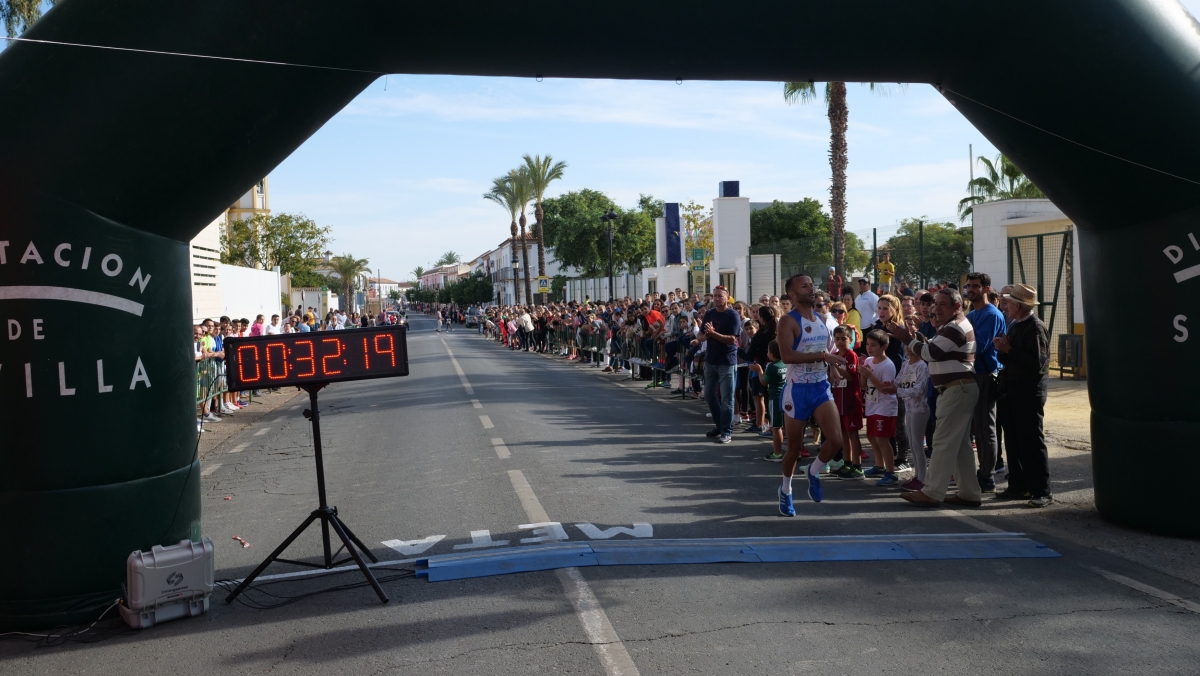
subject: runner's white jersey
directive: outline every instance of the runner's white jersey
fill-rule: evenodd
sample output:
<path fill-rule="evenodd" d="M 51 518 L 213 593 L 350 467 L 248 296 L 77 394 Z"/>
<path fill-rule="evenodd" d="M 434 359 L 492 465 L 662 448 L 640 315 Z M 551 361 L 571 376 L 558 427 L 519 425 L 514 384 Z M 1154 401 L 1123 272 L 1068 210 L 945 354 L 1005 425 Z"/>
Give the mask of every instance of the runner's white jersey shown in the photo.
<path fill-rule="evenodd" d="M 832 352 L 834 347 L 831 332 L 819 315 L 815 315 L 815 320 L 811 322 L 795 310 L 791 310 L 788 314 L 793 317 L 799 326 L 798 334 L 792 349 L 802 353 Z M 787 364 L 787 383 L 820 383 L 828 380 L 827 365 L 822 361 L 801 364 Z"/>

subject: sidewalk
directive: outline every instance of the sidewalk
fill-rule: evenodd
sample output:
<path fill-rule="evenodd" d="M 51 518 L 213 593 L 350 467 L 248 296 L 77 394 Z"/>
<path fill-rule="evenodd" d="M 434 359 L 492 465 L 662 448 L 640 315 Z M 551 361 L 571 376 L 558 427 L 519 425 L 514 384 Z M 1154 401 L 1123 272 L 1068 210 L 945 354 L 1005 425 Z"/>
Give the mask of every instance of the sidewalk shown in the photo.
<path fill-rule="evenodd" d="M 1039 533 L 1120 557 L 1193 584 L 1200 584 L 1200 544 L 1193 540 L 1150 534 L 1125 528 L 1102 519 L 1095 507 L 1092 477 L 1090 415 L 1091 411 L 1086 381 L 1059 380 L 1051 376 L 1044 425 L 1050 461 L 1051 488 L 1056 502 L 1044 509 L 1030 509 L 1022 503 L 993 502 L 986 496 L 982 508 L 955 512 L 998 522 L 998 526 L 1013 532 Z M 708 411 L 704 402 L 696 399 L 683 400 L 670 393 L 670 387 L 647 388 L 647 381 L 631 380 L 629 374 L 607 374 L 595 366 L 579 364 L 554 355 L 538 355 L 562 365 L 592 373 L 627 391 L 658 400 L 664 404 L 689 408 L 699 415 Z M 747 435 L 735 435 L 735 440 L 745 439 Z M 1167 513 L 1163 519 L 1174 518 Z"/>
<path fill-rule="evenodd" d="M 220 447 L 227 441 L 292 399 L 302 392 L 293 388 L 286 388 L 277 393 L 266 392 L 263 396 L 255 396 L 251 405 L 235 414 L 222 416 L 221 422 L 204 424 L 199 447 L 199 458 L 203 459 L 206 454 Z"/>

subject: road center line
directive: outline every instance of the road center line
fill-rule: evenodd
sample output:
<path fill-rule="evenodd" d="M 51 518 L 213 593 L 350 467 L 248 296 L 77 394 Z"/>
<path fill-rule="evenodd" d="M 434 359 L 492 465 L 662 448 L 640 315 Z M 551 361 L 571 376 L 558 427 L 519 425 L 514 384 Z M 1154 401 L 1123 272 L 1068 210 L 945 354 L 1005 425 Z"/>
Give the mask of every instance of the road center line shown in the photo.
<path fill-rule="evenodd" d="M 455 370 L 462 384 L 469 395 L 475 395 L 472 387 L 469 383 L 461 366 L 444 340 L 439 337 L 439 338 L 445 347 Z"/>
<path fill-rule="evenodd" d="M 203 477 L 207 477 L 213 473 L 222 466 L 222 463 L 215 463 L 207 467 L 202 470 L 201 475 Z"/>
<path fill-rule="evenodd" d="M 488 415 L 480 415 L 479 418 L 485 430 L 486 429 L 492 429 L 494 426 Z"/>
<path fill-rule="evenodd" d="M 270 431 L 270 428 L 264 428 L 260 430 L 256 432 L 255 432 L 253 436 L 262 436 L 266 434 Z"/>
<path fill-rule="evenodd" d="M 500 459 L 507 459 L 511 457 L 511 453 L 501 438 L 492 438 L 491 441 L 495 451 Z"/>
<path fill-rule="evenodd" d="M 475 399 L 471 399 L 471 402 L 474 408 L 478 409 L 482 409 L 484 407 L 483 406 L 479 400 Z"/>
<path fill-rule="evenodd" d="M 1159 599 L 1167 603 L 1200 615 L 1200 604 L 1182 598 L 1168 592 L 1145 584 L 1127 577 L 1102 569 L 1092 567 L 1091 571 L 1107 579 L 1142 593 Z"/>
<path fill-rule="evenodd" d="M 249 446 L 249 442 L 245 442 L 237 445 L 230 450 L 229 453 L 238 453 L 242 451 Z"/>
<path fill-rule="evenodd" d="M 556 570 L 557 575 L 579 619 L 588 638 L 605 668 L 606 673 L 612 676 L 640 676 L 638 669 L 609 620 L 605 612 L 577 567 Z M 511 469 L 508 473 L 514 489 L 529 519 L 536 523 L 546 523 L 552 521 L 533 491 L 522 471 Z"/>

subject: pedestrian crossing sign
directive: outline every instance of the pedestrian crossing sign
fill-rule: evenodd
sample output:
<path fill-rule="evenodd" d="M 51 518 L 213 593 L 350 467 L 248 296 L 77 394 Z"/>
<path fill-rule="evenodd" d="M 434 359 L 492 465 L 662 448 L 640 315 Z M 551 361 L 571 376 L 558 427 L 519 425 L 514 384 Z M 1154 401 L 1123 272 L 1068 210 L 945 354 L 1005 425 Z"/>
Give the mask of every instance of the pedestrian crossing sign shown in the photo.
<path fill-rule="evenodd" d="M 539 276 L 537 280 L 537 293 L 541 294 L 544 293 L 550 293 L 551 289 L 550 279 L 545 276 Z"/>

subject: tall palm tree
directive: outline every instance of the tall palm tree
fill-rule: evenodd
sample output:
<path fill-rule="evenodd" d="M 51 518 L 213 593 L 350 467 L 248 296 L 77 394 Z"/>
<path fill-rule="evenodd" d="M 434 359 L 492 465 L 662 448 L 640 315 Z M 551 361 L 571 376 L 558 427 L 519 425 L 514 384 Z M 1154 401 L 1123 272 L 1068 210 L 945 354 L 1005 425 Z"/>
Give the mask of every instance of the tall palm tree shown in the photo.
<path fill-rule="evenodd" d="M 538 249 L 538 278 L 545 276 L 545 242 L 542 224 L 544 216 L 542 202 L 546 191 L 550 183 L 563 177 L 567 165 L 564 161 L 554 162 L 549 154 L 543 158 L 539 155 L 531 156 L 527 154 L 522 156 L 529 181 L 529 185 L 535 204 L 535 220 Z M 547 299 L 545 294 L 541 294 L 541 304 L 546 304 Z"/>
<path fill-rule="evenodd" d="M 525 167 L 520 167 L 509 172 L 509 179 L 513 186 L 513 191 L 519 207 L 520 244 L 522 257 L 522 264 L 524 271 L 524 281 L 525 297 L 528 303 L 533 303 L 528 250 L 526 208 L 532 194 L 531 183 L 529 174 Z"/>
<path fill-rule="evenodd" d="M 973 206 L 980 203 L 1008 199 L 1021 199 L 1044 198 L 1043 192 L 1014 164 L 1005 155 L 999 154 L 994 162 L 980 155 L 977 161 L 985 166 L 985 174 L 969 182 L 968 187 L 969 196 L 961 200 L 957 206 L 961 222 L 973 213 Z"/>
<path fill-rule="evenodd" d="M 494 202 L 505 208 L 510 214 L 511 219 L 510 230 L 512 245 L 516 247 L 518 232 L 518 212 L 523 210 L 528 199 L 521 201 L 517 183 L 512 180 L 515 171 L 511 171 L 508 175 L 494 178 L 491 190 L 483 195 L 484 198 Z M 519 280 L 514 277 L 514 291 L 515 301 L 520 305 L 521 299 Z M 527 295 L 527 301 L 532 299 Z"/>
<path fill-rule="evenodd" d="M 418 264 L 411 272 L 414 281 L 419 284 L 420 278 L 424 275 L 426 271 L 424 267 Z"/>
<path fill-rule="evenodd" d="M 341 256 L 333 258 L 330 263 L 330 267 L 337 276 L 337 280 L 340 285 L 338 293 L 344 293 L 343 298 L 348 299 L 343 304 L 343 309 L 350 309 L 349 305 L 352 301 L 355 288 L 359 279 L 370 272 L 368 259 L 357 259 L 347 253 Z"/>
<path fill-rule="evenodd" d="M 844 275 L 846 193 L 846 172 L 848 161 L 846 134 L 848 127 L 848 108 L 846 94 L 846 84 L 842 82 L 826 82 L 824 96 L 831 130 L 829 156 L 832 174 L 830 192 L 830 206 L 834 265 L 840 273 Z M 815 82 L 784 82 L 784 100 L 792 104 L 811 103 L 817 99 Z M 873 92 L 885 93 L 889 91 L 884 84 L 866 83 Z M 902 89 L 907 85 L 899 84 Z"/>

